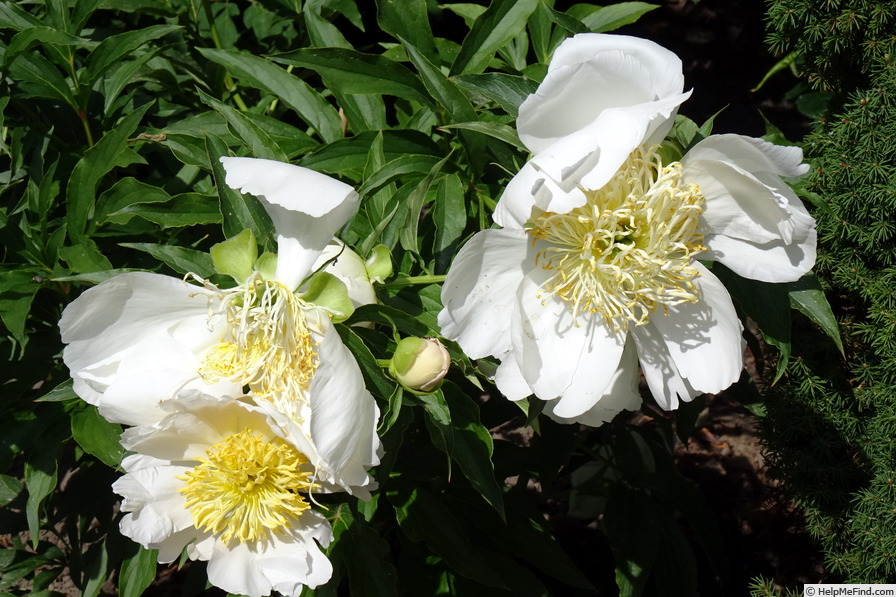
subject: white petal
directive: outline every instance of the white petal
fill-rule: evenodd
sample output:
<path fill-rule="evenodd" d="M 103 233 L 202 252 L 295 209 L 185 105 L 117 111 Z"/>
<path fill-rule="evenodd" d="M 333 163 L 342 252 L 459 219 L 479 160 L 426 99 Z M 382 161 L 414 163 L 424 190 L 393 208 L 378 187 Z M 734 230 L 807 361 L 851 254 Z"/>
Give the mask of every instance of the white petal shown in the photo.
<path fill-rule="evenodd" d="M 805 165 L 800 164 L 802 153 L 798 148 L 778 147 L 760 140 L 734 135 L 712 136 L 697 144 L 682 160 L 684 181 L 699 186 L 707 201 L 705 211 L 701 218 L 701 226 L 709 252 L 702 258 L 718 260 L 742 276 L 769 282 L 794 281 L 814 266 L 816 241 L 815 222 L 795 193 L 779 176 L 805 173 Z"/>
<path fill-rule="evenodd" d="M 634 106 L 668 98 L 682 93 L 684 82 L 680 60 L 675 54 L 648 40 L 616 35 L 580 34 L 568 40 L 555 50 L 548 74 L 535 93 L 527 98 L 521 106 L 517 125 L 521 139 L 535 154 L 545 150 L 556 141 L 591 125 L 608 109 Z"/>
<path fill-rule="evenodd" d="M 518 306 L 514 313 L 512 328 L 513 350 L 523 376 L 537 397 L 546 400 L 560 399 L 553 407 L 559 417 L 577 417 L 593 406 L 611 382 L 622 355 L 625 339 L 624 335 L 613 333 L 597 318 L 575 320 L 566 302 L 551 295 L 540 293 L 538 281 L 528 275 L 520 285 L 518 292 Z"/>
<path fill-rule="evenodd" d="M 650 320 L 646 325 L 634 327 L 630 331 L 631 336 L 635 341 L 640 365 L 646 381 L 651 392 L 658 405 L 668 411 L 678 407 L 679 399 L 689 402 L 702 393 L 692 388 L 679 372 L 663 340 L 662 334 L 658 331 Z"/>
<path fill-rule="evenodd" d="M 641 399 L 638 387 L 639 375 L 637 355 L 634 340 L 629 339 L 626 344 L 616 372 L 613 376 L 610 383 L 594 406 L 578 416 L 567 418 L 556 416 L 554 409 L 555 402 L 548 402 L 545 408 L 545 413 L 554 420 L 563 423 L 576 423 L 596 427 L 610 421 L 623 410 L 637 410 L 641 404 Z"/>
<path fill-rule="evenodd" d="M 794 146 L 781 146 L 756 138 L 732 134 L 711 135 L 691 148 L 682 160 L 682 164 L 686 166 L 689 162 L 703 160 L 718 161 L 735 164 L 747 172 L 770 172 L 784 177 L 793 178 L 801 176 L 808 172 L 809 166 L 803 162 L 803 153 L 801 148 Z"/>
<path fill-rule="evenodd" d="M 782 241 L 759 244 L 752 243 L 721 235 L 708 236 L 703 240 L 710 250 L 699 257 L 720 262 L 742 277 L 771 283 L 791 282 L 799 279 L 813 267 L 816 259 L 816 232 L 813 227 L 808 233 L 804 241 L 798 244 L 786 245 Z"/>
<path fill-rule="evenodd" d="M 501 362 L 496 371 L 494 379 L 495 384 L 504 396 L 510 400 L 515 401 L 528 397 L 532 394 L 532 389 L 529 384 L 523 376 L 521 372 L 516 358 L 511 352 L 500 357 Z"/>
<path fill-rule="evenodd" d="M 699 290 L 699 300 L 694 303 L 684 303 L 668 308 L 668 315 L 658 311 L 650 317 L 650 322 L 662 337 L 668 352 L 673 360 L 680 375 L 686 379 L 691 387 L 702 393 L 715 393 L 727 388 L 739 378 L 743 367 L 743 353 L 745 346 L 741 325 L 728 292 L 719 280 L 699 263 L 694 263 L 702 275 L 694 281 Z"/>
<path fill-rule="evenodd" d="M 350 299 L 354 307 L 377 303 L 377 298 L 374 288 L 368 276 L 364 260 L 344 243 L 338 239 L 333 238 L 327 245 L 312 266 L 312 272 L 327 264 L 324 271 L 334 275 L 345 284 Z"/>
<path fill-rule="evenodd" d="M 439 314 L 438 321 L 443 336 L 457 341 L 470 358 L 504 354 L 510 350 L 510 319 L 515 299 L 516 289 L 523 277 L 525 268 L 534 267 L 534 257 L 529 255 L 529 243 L 527 235 L 523 231 L 488 229 L 475 234 L 461 249 L 456 256 L 443 285 L 441 298 L 444 308 Z"/>
<path fill-rule="evenodd" d="M 132 513 L 121 520 L 121 532 L 143 546 L 158 545 L 173 534 L 193 526 L 192 516 L 186 508 L 184 496 L 177 491 L 183 486 L 183 482 L 175 477 L 189 470 L 181 466 L 160 465 L 132 471 L 117 480 L 112 487 L 114 491 L 125 498 L 121 510 Z"/>
<path fill-rule="evenodd" d="M 344 344 L 333 326 L 325 323 L 322 340 L 318 346 L 319 365 L 313 378 L 310 389 L 311 410 L 310 425 L 311 438 L 321 459 L 320 470 L 320 479 L 338 486 L 356 495 L 366 497 L 373 483 L 366 471 L 379 462 L 378 453 L 380 444 L 376 431 L 379 414 L 377 406 L 371 394 L 366 389 L 361 371 L 354 357 Z"/>
<path fill-rule="evenodd" d="M 297 597 L 304 585 L 313 588 L 326 582 L 332 576 L 332 567 L 329 561 L 324 557 L 316 540 L 324 544 L 328 543 L 332 535 L 326 520 L 316 512 L 306 511 L 283 535 L 275 535 L 270 542 L 249 544 L 237 544 L 230 547 L 217 542 L 207 568 L 209 581 L 216 586 L 232 593 L 258 597 L 269 595 L 273 589 L 291 597 Z"/>
<path fill-rule="evenodd" d="M 226 184 L 230 187 L 256 196 L 270 215 L 278 236 L 278 257 L 276 279 L 291 289 L 297 288 L 300 282 L 311 273 L 314 262 L 335 233 L 357 210 L 359 196 L 350 186 L 326 175 L 296 165 L 264 159 L 223 157 L 219 158 L 226 171 Z"/>

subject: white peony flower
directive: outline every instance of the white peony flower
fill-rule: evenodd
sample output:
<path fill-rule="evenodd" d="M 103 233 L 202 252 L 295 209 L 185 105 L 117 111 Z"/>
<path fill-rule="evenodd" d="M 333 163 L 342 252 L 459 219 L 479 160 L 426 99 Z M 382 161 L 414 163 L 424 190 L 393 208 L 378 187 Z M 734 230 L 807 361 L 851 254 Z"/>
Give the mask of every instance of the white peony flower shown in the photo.
<path fill-rule="evenodd" d="M 165 402 L 160 409 L 168 414 L 155 425 L 131 427 L 122 434 L 122 445 L 132 453 L 121 462 L 126 474 L 115 482 L 112 489 L 123 496 L 121 532 L 148 549 L 159 549 L 158 561 L 166 564 L 178 558 L 185 547 L 190 559 L 208 561 L 208 579 L 214 585 L 232 593 L 258 597 L 270 594 L 272 590 L 294 597 L 300 594 L 304 585 L 312 588 L 329 581 L 333 568 L 322 551 L 333 537 L 327 520 L 311 508 L 309 493 L 316 490 L 315 471 L 307 456 L 308 442 L 287 417 L 276 418 L 253 404 L 251 399 L 223 399 L 190 392 Z"/>
<path fill-rule="evenodd" d="M 331 323 L 329 310 L 310 301 L 319 299 L 319 289 L 296 295 L 295 289 L 310 275 L 333 234 L 356 211 L 358 196 L 351 187 L 317 172 L 289 164 L 250 158 L 222 158 L 229 186 L 255 194 L 269 212 L 277 231 L 278 251 L 275 270 L 264 256 L 258 262 L 274 272 L 251 272 L 251 258 L 246 280 L 235 288 L 221 289 L 205 281 L 201 287 L 169 276 L 137 272 L 120 275 L 86 291 L 65 309 L 60 324 L 63 341 L 68 344 L 62 356 L 74 380 L 74 390 L 109 420 L 130 425 L 149 425 L 165 416 L 159 405 L 187 389 L 221 397 L 243 396 L 244 388 L 293 420 L 312 441 L 313 450 L 306 454 L 318 471 L 318 479 L 325 487 L 341 487 L 364 497 L 372 481 L 366 471 L 378 462 L 379 442 L 375 430 L 379 410 L 364 384 L 360 369 Z"/>
<path fill-rule="evenodd" d="M 805 174 L 801 151 L 735 135 L 719 135 L 697 144 L 679 163 L 662 164 L 656 147 L 636 147 L 606 183 L 594 189 L 577 178 L 577 190 L 586 201 L 579 206 L 549 211 L 540 206 L 551 203 L 551 189 L 536 185 L 527 194 L 522 187 L 507 187 L 494 216 L 503 228 L 478 232 L 459 252 L 444 284 L 439 322 L 444 336 L 456 340 L 471 358 L 494 356 L 501 360 L 494 379 L 499 389 L 511 400 L 533 395 L 549 402 L 545 411 L 558 420 L 598 425 L 623 410 L 639 407 L 638 364 L 656 401 L 668 410 L 703 393 L 721 391 L 737 380 L 743 367 L 741 326 L 725 287 L 698 259 L 720 261 L 744 277 L 775 282 L 794 281 L 811 269 L 815 258 L 815 223 L 781 177 Z"/>

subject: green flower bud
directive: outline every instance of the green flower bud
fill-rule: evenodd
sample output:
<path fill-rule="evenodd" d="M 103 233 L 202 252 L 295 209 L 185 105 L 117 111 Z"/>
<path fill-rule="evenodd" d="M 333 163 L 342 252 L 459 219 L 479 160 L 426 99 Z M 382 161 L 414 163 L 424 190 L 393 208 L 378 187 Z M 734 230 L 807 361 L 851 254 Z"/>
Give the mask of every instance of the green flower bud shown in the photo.
<path fill-rule="evenodd" d="M 450 356 L 445 348 L 437 339 L 429 338 L 408 337 L 401 340 L 398 344 L 389 365 L 390 374 L 403 386 L 411 391 L 431 392 L 438 388 L 450 367 Z"/>

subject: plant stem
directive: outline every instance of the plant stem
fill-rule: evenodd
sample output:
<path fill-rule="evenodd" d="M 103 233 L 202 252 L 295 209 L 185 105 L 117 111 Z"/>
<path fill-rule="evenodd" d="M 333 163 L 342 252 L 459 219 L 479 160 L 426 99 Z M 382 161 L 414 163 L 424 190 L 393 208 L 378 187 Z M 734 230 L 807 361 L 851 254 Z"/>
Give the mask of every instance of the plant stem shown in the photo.
<path fill-rule="evenodd" d="M 446 280 L 446 275 L 424 275 L 422 276 L 401 276 L 392 281 L 385 283 L 384 286 L 393 287 L 428 284 L 435 284 L 442 283 Z"/>

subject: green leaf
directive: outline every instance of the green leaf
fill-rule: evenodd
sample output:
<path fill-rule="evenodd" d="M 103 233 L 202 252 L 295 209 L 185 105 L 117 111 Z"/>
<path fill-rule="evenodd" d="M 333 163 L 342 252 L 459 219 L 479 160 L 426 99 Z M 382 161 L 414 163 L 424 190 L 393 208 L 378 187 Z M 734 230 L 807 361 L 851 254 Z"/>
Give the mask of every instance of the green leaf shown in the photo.
<path fill-rule="evenodd" d="M 118 442 L 122 431 L 121 425 L 110 423 L 100 416 L 95 406 L 85 404 L 84 408 L 76 410 L 71 413 L 71 429 L 74 440 L 88 453 L 94 456 L 110 467 L 117 467 L 120 463 L 125 451 Z"/>
<path fill-rule="evenodd" d="M 169 148 L 176 157 L 184 164 L 208 168 L 209 163 L 205 140 L 204 138 L 180 133 L 171 133 L 166 135 L 162 144 Z"/>
<path fill-rule="evenodd" d="M 327 143 L 342 137 L 342 123 L 336 110 L 318 93 L 302 80 L 267 60 L 252 55 L 219 49 L 197 48 L 205 57 L 225 67 L 229 73 L 251 86 L 273 94 L 292 109 L 306 122 L 316 130 Z"/>
<path fill-rule="evenodd" d="M 222 115 L 236 135 L 247 145 L 253 157 L 278 161 L 287 162 L 288 158 L 284 152 L 270 136 L 250 119 L 247 115 L 233 108 L 198 90 L 199 96 L 202 102 L 214 109 Z"/>
<path fill-rule="evenodd" d="M 89 149 L 74 167 L 67 186 L 67 195 L 66 202 L 68 209 L 66 220 L 69 237 L 75 244 L 87 234 L 88 223 L 94 212 L 96 191 L 102 177 L 115 167 L 117 159 L 127 148 L 127 141 L 139 124 L 144 114 L 152 104 L 144 104 L 127 116 L 113 129 L 104 135 L 95 146 Z"/>
<path fill-rule="evenodd" d="M 405 220 L 399 236 L 402 247 L 406 250 L 419 253 L 418 240 L 418 229 L 421 213 L 427 198 L 427 194 L 434 180 L 451 156 L 450 154 L 433 166 L 431 170 L 417 185 L 407 199 L 407 211 Z"/>
<path fill-rule="evenodd" d="M 427 10 L 427 4 L 425 0 L 377 0 L 377 22 L 383 31 L 393 36 L 400 41 L 408 43 L 418 49 L 419 53 L 432 63 L 438 60 L 438 54 L 429 22 Z"/>
<path fill-rule="evenodd" d="M 459 129 L 475 131 L 500 140 L 524 152 L 528 152 L 528 150 L 519 138 L 515 128 L 508 125 L 490 122 L 477 121 L 473 122 L 466 122 L 440 126 L 441 129 Z"/>
<path fill-rule="evenodd" d="M 379 132 L 365 132 L 327 145 L 301 159 L 299 165 L 319 171 L 345 176 L 357 180 L 362 179 L 370 150 L 376 139 L 377 135 L 382 134 L 382 142 L 383 156 L 387 162 L 408 155 L 417 155 L 434 156 L 439 160 L 442 156 L 443 152 L 428 136 L 418 131 L 406 130 L 386 130 Z"/>
<path fill-rule="evenodd" d="M 104 584 L 108 578 L 109 560 L 108 541 L 94 545 L 85 555 L 86 564 L 84 568 L 86 583 L 80 597 L 98 597 Z"/>
<path fill-rule="evenodd" d="M 135 268 L 119 268 L 109 270 L 69 276 L 61 276 L 50 279 L 55 282 L 77 282 L 93 284 L 98 284 L 106 280 L 122 274 L 133 271 L 142 271 Z"/>
<path fill-rule="evenodd" d="M 23 269 L 0 272 L 0 319 L 16 340 L 22 344 L 27 343 L 27 337 L 25 333 L 25 325 L 35 295 L 41 284 L 34 279 L 38 271 Z"/>
<path fill-rule="evenodd" d="M 45 498 L 51 494 L 57 485 L 57 470 L 56 451 L 58 447 L 54 442 L 45 441 L 36 443 L 32 452 L 25 461 L 24 468 L 24 483 L 28 493 L 26 505 L 26 515 L 32 546 L 36 548 L 39 540 L 40 516 L 40 508 Z"/>
<path fill-rule="evenodd" d="M 487 73 L 482 74 L 458 75 L 450 79 L 464 88 L 474 92 L 479 93 L 496 102 L 509 114 L 516 117 L 520 105 L 527 97 L 535 92 L 538 85 L 533 81 L 524 77 L 516 76 L 500 73 Z"/>
<path fill-rule="evenodd" d="M 21 494 L 24 489 L 24 485 L 18 480 L 13 477 L 4 474 L 0 474 L 0 506 L 4 506 L 9 504 Z"/>
<path fill-rule="evenodd" d="M 397 595 L 396 570 L 389 557 L 389 545 L 361 516 L 355 515 L 348 504 L 340 504 L 331 523 L 334 535 L 334 547 L 348 571 L 350 592 L 353 597 L 393 597 Z"/>
<path fill-rule="evenodd" d="M 111 221 L 121 224 L 125 223 L 131 218 L 110 218 L 114 213 L 127 213 L 126 209 L 134 205 L 146 203 L 164 203 L 171 199 L 170 195 L 161 188 L 138 181 L 130 176 L 118 181 L 100 196 L 96 203 L 95 216 L 101 225 Z"/>
<path fill-rule="evenodd" d="M 156 577 L 158 550 L 148 550 L 141 546 L 136 554 L 123 560 L 118 581 L 119 593 L 120 597 L 139 597 L 152 583 Z"/>
<path fill-rule="evenodd" d="M 348 48 L 307 48 L 271 57 L 278 62 L 314 70 L 334 83 L 342 92 L 352 94 L 386 94 L 418 101 L 432 107 L 433 103 L 421 81 L 404 66 L 381 55 L 365 54 Z"/>
<path fill-rule="evenodd" d="M 41 21 L 33 16 L 29 13 L 15 4 L 5 2 L 0 4 L 0 27 L 13 29 L 20 31 L 33 27 L 38 27 L 44 25 Z"/>
<path fill-rule="evenodd" d="M 77 394 L 73 390 L 73 379 L 67 379 L 42 396 L 36 399 L 35 402 L 59 402 L 71 400 L 77 398 Z"/>
<path fill-rule="evenodd" d="M 805 275 L 799 280 L 788 285 L 791 306 L 807 316 L 821 328 L 834 342 L 842 354 L 844 353 L 839 327 L 830 305 L 815 275 L 810 273 Z"/>
<path fill-rule="evenodd" d="M 568 12 L 583 23 L 593 32 L 598 33 L 612 31 L 628 24 L 635 23 L 643 14 L 660 7 L 657 5 L 641 2 L 623 2 L 603 7 L 581 4 L 573 6 Z"/>
<path fill-rule="evenodd" d="M 419 155 L 405 155 L 384 164 L 368 177 L 358 189 L 359 195 L 363 198 L 375 193 L 387 185 L 407 174 L 414 173 L 429 173 L 438 162 L 435 157 Z"/>
<path fill-rule="evenodd" d="M 458 242 L 466 226 L 466 208 L 463 184 L 458 174 L 453 173 L 442 178 L 436 192 L 436 197 L 431 211 L 436 230 L 433 246 L 433 251 L 438 259 L 442 258 L 441 253 L 450 249 Z M 451 259 L 451 255 L 447 255 L 441 260 L 446 268 Z"/>
<path fill-rule="evenodd" d="M 41 97 L 61 101 L 69 105 L 74 110 L 78 109 L 77 103 L 71 88 L 55 66 L 41 55 L 35 52 L 25 52 L 9 65 L 9 73 L 20 91 L 31 97 Z"/>
<path fill-rule="evenodd" d="M 458 515 L 451 509 L 449 500 L 442 500 L 425 489 L 401 477 L 393 477 L 390 482 L 391 491 L 386 495 L 395 508 L 397 521 L 408 536 L 422 538 L 433 551 L 443 557 L 448 564 L 459 574 L 488 586 L 506 589 L 507 587 L 493 568 L 489 566 L 485 551 L 474 546 L 470 541 L 471 531 Z"/>
<path fill-rule="evenodd" d="M 59 251 L 59 257 L 68 264 L 69 268 L 75 273 L 90 273 L 107 270 L 112 268 L 112 264 L 99 250 L 95 242 L 91 239 L 84 239 L 78 245 L 62 247 Z"/>
<path fill-rule="evenodd" d="M 258 199 L 250 194 L 242 194 L 226 185 L 226 173 L 219 157 L 229 155 L 226 147 L 219 137 L 210 134 L 206 137 L 207 163 L 213 173 L 218 193 L 220 209 L 223 220 L 223 228 L 226 239 L 234 236 L 245 230 L 250 230 L 256 239 L 261 242 L 263 249 L 267 249 L 268 241 L 272 236 L 273 225 L 270 218 Z"/>
<path fill-rule="evenodd" d="M 84 88 L 89 90 L 100 77 L 111 67 L 119 63 L 123 58 L 132 54 L 135 49 L 147 42 L 164 36 L 182 28 L 177 25 L 155 25 L 146 28 L 127 32 L 105 38 L 91 53 L 84 68 L 84 75 L 81 82 Z"/>
<path fill-rule="evenodd" d="M 26 29 L 16 34 L 9 43 L 4 52 L 0 69 L 5 69 L 24 52 L 37 44 L 42 45 L 46 44 L 57 45 L 88 45 L 89 41 L 50 27 L 40 26 Z"/>
<path fill-rule="evenodd" d="M 170 245 L 146 243 L 119 243 L 124 247 L 146 252 L 165 264 L 179 274 L 193 273 L 203 278 L 208 278 L 215 273 L 211 257 L 208 253 L 174 245 Z"/>
<path fill-rule="evenodd" d="M 142 203 L 129 206 L 113 213 L 108 215 L 108 221 L 120 224 L 128 222 L 132 217 L 136 216 L 158 225 L 163 229 L 176 228 L 206 224 L 222 223 L 222 219 L 218 199 L 213 196 L 194 193 L 184 193 L 169 199 L 167 203 Z"/>
<path fill-rule="evenodd" d="M 357 360 L 365 380 L 365 384 L 372 394 L 384 400 L 393 395 L 397 384 L 387 378 L 384 374 L 384 369 L 378 364 L 376 359 L 362 339 L 354 330 L 344 324 L 335 326 L 343 341 Z"/>
<path fill-rule="evenodd" d="M 460 51 L 451 68 L 451 74 L 478 73 L 485 69 L 497 50 L 525 31 L 527 20 L 538 5 L 540 0 L 492 0 L 490 6 L 474 23 L 471 30 L 465 38 Z"/>
<path fill-rule="evenodd" d="M 493 444 L 490 433 L 479 421 L 479 407 L 450 382 L 445 382 L 439 390 L 429 395 L 419 396 L 429 417 L 426 419 L 434 444 L 452 458 L 460 467 L 464 474 L 473 486 L 503 519 L 505 515 L 502 491 L 497 483 L 491 459 L 493 450 Z"/>

